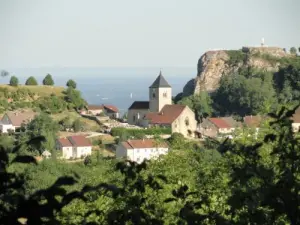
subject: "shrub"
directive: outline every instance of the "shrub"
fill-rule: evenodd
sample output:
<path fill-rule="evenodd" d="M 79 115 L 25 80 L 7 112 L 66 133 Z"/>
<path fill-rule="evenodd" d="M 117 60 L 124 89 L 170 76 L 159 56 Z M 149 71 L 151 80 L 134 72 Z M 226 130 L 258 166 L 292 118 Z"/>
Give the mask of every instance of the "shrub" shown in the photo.
<path fill-rule="evenodd" d="M 171 128 L 167 128 L 157 127 L 145 129 L 131 129 L 118 127 L 116 128 L 112 128 L 111 131 L 112 136 L 117 136 L 121 137 L 125 134 L 128 136 L 133 136 L 135 137 L 145 135 L 156 135 L 167 134 L 171 134 Z"/>
<path fill-rule="evenodd" d="M 33 76 L 31 76 L 26 80 L 25 85 L 38 85 L 37 81 L 36 80 Z"/>
<path fill-rule="evenodd" d="M 12 76 L 10 80 L 10 85 L 13 86 L 18 86 L 19 82 L 18 78 L 16 76 Z"/>

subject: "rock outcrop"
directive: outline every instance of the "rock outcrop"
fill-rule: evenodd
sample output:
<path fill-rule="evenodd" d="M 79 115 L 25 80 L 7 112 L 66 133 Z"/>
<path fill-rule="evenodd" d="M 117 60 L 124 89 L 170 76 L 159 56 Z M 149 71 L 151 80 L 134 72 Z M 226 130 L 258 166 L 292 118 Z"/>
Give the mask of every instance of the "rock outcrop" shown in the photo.
<path fill-rule="evenodd" d="M 250 67 L 270 71 L 277 71 L 280 64 L 280 60 L 276 60 L 285 57 L 290 57 L 290 54 L 286 53 L 282 48 L 274 47 L 244 47 L 240 50 L 228 50 L 208 51 L 202 55 L 198 62 L 198 73 L 195 79 L 190 80 L 185 86 L 183 90 L 183 96 L 188 96 L 192 94 L 196 94 L 203 90 L 210 92 L 214 92 L 218 88 L 221 77 L 238 71 L 241 67 Z"/>

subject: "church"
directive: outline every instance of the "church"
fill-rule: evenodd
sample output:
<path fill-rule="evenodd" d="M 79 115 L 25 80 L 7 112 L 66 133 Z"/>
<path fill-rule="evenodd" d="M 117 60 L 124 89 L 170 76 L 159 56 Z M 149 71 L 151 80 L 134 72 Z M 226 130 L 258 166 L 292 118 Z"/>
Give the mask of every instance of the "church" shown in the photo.
<path fill-rule="evenodd" d="M 172 133 L 177 132 L 182 134 L 186 137 L 193 137 L 197 127 L 197 123 L 194 112 L 187 106 L 183 105 L 172 104 L 172 88 L 165 79 L 160 72 L 160 74 L 149 88 L 149 101 L 136 101 L 129 107 L 128 112 L 128 123 L 134 125 L 145 127 L 158 126 L 167 127 L 171 127 Z"/>

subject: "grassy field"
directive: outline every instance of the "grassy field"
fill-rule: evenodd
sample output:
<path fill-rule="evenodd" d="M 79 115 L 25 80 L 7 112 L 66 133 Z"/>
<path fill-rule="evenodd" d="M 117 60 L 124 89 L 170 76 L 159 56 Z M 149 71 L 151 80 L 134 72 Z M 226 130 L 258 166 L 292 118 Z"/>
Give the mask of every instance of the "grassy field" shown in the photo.
<path fill-rule="evenodd" d="M 84 127 L 89 131 L 98 131 L 100 129 L 100 125 L 95 121 L 85 118 L 81 117 L 78 113 L 70 111 L 66 111 L 66 112 L 51 115 L 51 116 L 55 121 L 59 121 L 66 117 L 70 118 L 73 121 L 79 118 L 84 124 Z"/>
<path fill-rule="evenodd" d="M 9 85 L 4 85 L 2 84 L 1 83 L 0 88 L 6 88 L 10 91 L 15 91 L 19 89 L 26 89 L 31 91 L 40 96 L 48 96 L 52 94 L 52 93 L 58 96 L 64 95 L 62 93 L 65 88 L 63 87 L 57 86 L 53 86 L 35 85 L 30 86 L 24 85 L 19 85 L 18 87 L 14 87 Z"/>

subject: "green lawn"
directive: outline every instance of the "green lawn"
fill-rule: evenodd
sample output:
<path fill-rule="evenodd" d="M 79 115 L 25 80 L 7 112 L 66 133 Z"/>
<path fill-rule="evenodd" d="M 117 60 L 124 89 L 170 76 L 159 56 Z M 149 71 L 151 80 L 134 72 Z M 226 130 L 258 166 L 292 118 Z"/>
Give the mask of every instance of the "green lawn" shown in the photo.
<path fill-rule="evenodd" d="M 19 89 L 27 89 L 31 91 L 40 96 L 48 96 L 53 93 L 54 94 L 58 96 L 64 95 L 62 93 L 65 88 L 63 87 L 57 86 L 53 86 L 35 85 L 30 86 L 24 85 L 19 85 L 18 87 L 14 87 L 9 85 L 2 84 L 1 83 L 0 88 L 6 88 L 10 91 L 15 91 Z"/>

